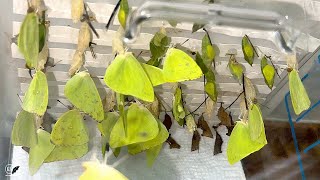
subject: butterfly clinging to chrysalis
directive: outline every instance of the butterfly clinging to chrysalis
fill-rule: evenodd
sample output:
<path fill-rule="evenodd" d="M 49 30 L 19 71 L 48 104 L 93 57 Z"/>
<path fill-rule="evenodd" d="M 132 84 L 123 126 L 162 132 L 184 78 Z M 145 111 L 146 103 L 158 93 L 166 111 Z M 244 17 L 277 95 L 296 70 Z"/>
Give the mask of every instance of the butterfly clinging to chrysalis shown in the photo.
<path fill-rule="evenodd" d="M 103 106 L 99 93 L 95 85 L 93 80 L 88 72 L 84 71 L 83 71 L 76 74 L 67 82 L 65 87 L 64 92 L 65 95 L 72 104 L 86 113 L 87 113 L 99 122 L 103 120 L 104 119 L 104 115 Z"/>
<path fill-rule="evenodd" d="M 197 129 L 197 124 L 196 126 L 195 120 L 193 116 L 193 114 L 191 114 L 187 108 L 188 107 L 184 107 L 184 110 L 186 114 L 185 119 L 186 124 L 189 132 L 192 133 Z"/>
<path fill-rule="evenodd" d="M 39 19 L 37 14 L 34 10 L 33 8 L 29 7 L 28 12 L 24 19 L 20 28 L 18 39 L 18 46 L 19 50 L 23 55 L 25 59 L 27 68 L 30 69 L 36 68 L 38 63 L 37 64 L 38 59 L 39 49 Z"/>
<path fill-rule="evenodd" d="M 89 47 L 89 43 L 91 42 L 92 38 L 92 36 L 90 28 L 88 23 L 86 22 L 82 22 L 81 25 L 78 37 L 78 45 L 77 50 L 83 53 L 84 53 L 87 48 Z"/>
<path fill-rule="evenodd" d="M 12 140 L 12 144 L 16 145 L 17 146 L 32 147 L 36 145 L 38 141 L 38 140 L 36 132 L 36 124 L 35 120 L 36 118 L 35 114 L 22 110 L 18 115 L 14 123 L 11 136 Z"/>
<path fill-rule="evenodd" d="M 43 116 L 46 110 L 47 110 L 48 100 L 48 93 L 49 93 L 48 89 L 48 85 L 46 75 L 41 71 L 36 71 L 36 72 L 29 86 L 24 98 L 22 108 L 26 111 L 30 112 L 31 113 L 35 113 L 40 116 Z"/>
<path fill-rule="evenodd" d="M 256 141 L 253 141 L 250 136 L 249 132 L 249 128 L 247 123 L 243 121 L 237 121 L 229 139 L 227 147 L 227 157 L 230 164 L 232 165 L 251 154 L 259 150 L 264 146 L 267 144 L 266 138 L 265 131 L 263 130 Z"/>
<path fill-rule="evenodd" d="M 81 51 L 76 50 L 73 56 L 72 62 L 70 67 L 69 70 L 69 75 L 72 76 L 81 68 L 84 63 L 84 58 L 83 53 L 79 52 Z"/>
<path fill-rule="evenodd" d="M 299 76 L 298 71 L 292 68 L 288 68 L 289 78 L 289 83 L 290 95 L 292 104 L 295 114 L 299 115 L 302 111 L 306 110 L 310 107 L 311 103 L 305 88 Z"/>

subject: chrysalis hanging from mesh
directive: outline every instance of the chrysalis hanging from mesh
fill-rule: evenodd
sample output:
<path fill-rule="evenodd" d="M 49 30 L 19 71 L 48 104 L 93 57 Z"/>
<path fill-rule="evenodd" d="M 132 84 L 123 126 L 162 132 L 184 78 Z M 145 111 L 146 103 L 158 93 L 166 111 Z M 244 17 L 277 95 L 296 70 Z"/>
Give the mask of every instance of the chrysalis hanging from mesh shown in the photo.
<path fill-rule="evenodd" d="M 72 76 L 79 70 L 84 63 L 84 59 L 83 54 L 79 51 L 77 50 L 74 55 L 72 61 L 72 63 L 69 70 L 69 75 Z"/>
<path fill-rule="evenodd" d="M 87 22 L 82 22 L 78 37 L 78 45 L 77 50 L 81 52 L 82 53 L 84 53 L 87 48 L 89 47 L 89 43 L 91 42 L 92 37 L 90 28 Z"/>
<path fill-rule="evenodd" d="M 83 0 L 71 0 L 71 17 L 73 21 L 73 23 L 75 23 L 79 22 L 83 14 L 84 10 L 84 4 Z"/>

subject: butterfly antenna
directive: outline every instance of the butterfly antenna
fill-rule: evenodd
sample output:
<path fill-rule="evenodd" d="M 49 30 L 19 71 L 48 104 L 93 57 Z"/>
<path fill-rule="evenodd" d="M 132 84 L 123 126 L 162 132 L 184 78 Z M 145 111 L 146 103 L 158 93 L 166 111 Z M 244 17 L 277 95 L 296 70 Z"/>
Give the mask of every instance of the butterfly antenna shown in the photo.
<path fill-rule="evenodd" d="M 129 158 L 129 155 L 127 154 L 112 164 L 111 167 L 115 168 L 123 162 Z"/>
<path fill-rule="evenodd" d="M 61 103 L 61 104 L 70 110 L 71 108 L 63 103 L 58 99 L 57 98 L 57 102 Z"/>
<path fill-rule="evenodd" d="M 61 62 L 63 61 L 61 60 L 59 60 L 59 61 L 52 65 L 51 66 L 49 65 L 47 65 L 48 61 L 47 62 L 45 66 L 48 68 L 46 68 L 46 71 L 54 67 Z M 50 67 L 48 67 L 46 66 L 48 66 Z"/>
<path fill-rule="evenodd" d="M 30 69 L 28 69 L 29 74 L 32 79 L 33 79 L 32 72 L 32 70 Z"/>
<path fill-rule="evenodd" d="M 190 40 L 189 38 L 187 39 L 179 45 L 181 45 L 181 46 Z"/>
<path fill-rule="evenodd" d="M 20 96 L 18 95 L 20 94 L 17 94 L 18 98 L 19 99 L 22 104 L 23 102 Z"/>
<path fill-rule="evenodd" d="M 137 56 L 136 58 L 138 58 L 143 52 L 144 51 L 140 51 L 140 52 Z"/>
<path fill-rule="evenodd" d="M 113 11 L 112 12 L 112 13 L 105 28 L 107 29 L 105 30 L 108 30 L 111 24 L 111 22 L 112 22 L 114 18 L 116 13 L 120 6 L 121 0 L 119 0 L 116 5 Z"/>

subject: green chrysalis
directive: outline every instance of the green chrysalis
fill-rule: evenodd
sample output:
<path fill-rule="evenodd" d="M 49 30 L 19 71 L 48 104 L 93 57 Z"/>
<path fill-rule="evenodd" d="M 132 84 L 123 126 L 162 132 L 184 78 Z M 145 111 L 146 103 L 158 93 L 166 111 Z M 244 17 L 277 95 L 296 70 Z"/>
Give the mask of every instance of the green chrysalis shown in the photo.
<path fill-rule="evenodd" d="M 129 5 L 127 0 L 121 0 L 120 7 L 118 14 L 118 19 L 122 27 L 125 29 L 126 25 L 126 21 L 129 13 Z"/>
<path fill-rule="evenodd" d="M 240 82 L 241 82 L 243 73 L 244 72 L 244 68 L 243 68 L 242 64 L 238 63 L 235 58 L 233 54 L 229 61 L 228 66 L 231 73 L 234 77 L 235 78 Z"/>
<path fill-rule="evenodd" d="M 182 101 L 182 91 L 179 86 L 178 86 L 175 91 L 173 103 L 173 115 L 175 119 L 181 127 L 184 123 L 184 120 L 186 113 L 185 113 Z"/>
<path fill-rule="evenodd" d="M 251 43 L 250 43 L 247 35 L 245 35 L 242 39 L 242 50 L 244 55 L 244 59 L 252 66 L 254 59 L 254 48 Z"/>
<path fill-rule="evenodd" d="M 166 53 L 171 42 L 171 38 L 166 35 L 166 32 L 164 28 L 161 28 L 160 31 L 157 32 L 151 40 L 150 42 L 150 46 L 151 58 L 147 63 L 147 64 L 158 67 L 161 63 L 162 58 Z"/>
<path fill-rule="evenodd" d="M 274 79 L 276 71 L 273 66 L 268 64 L 266 56 L 264 56 L 261 60 L 261 71 L 264 77 L 265 82 L 268 86 L 271 90 L 272 88 L 274 83 Z"/>
<path fill-rule="evenodd" d="M 202 42 L 202 57 L 205 65 L 209 68 L 211 68 L 212 62 L 214 61 L 215 55 L 215 51 L 210 41 L 208 34 L 207 34 L 203 37 Z"/>
<path fill-rule="evenodd" d="M 196 58 L 196 62 L 201 69 L 206 78 L 207 81 L 204 88 L 206 93 L 209 95 L 210 99 L 216 102 L 217 100 L 218 93 L 215 80 L 215 76 L 211 68 L 211 65 L 209 66 L 206 65 L 203 59 L 199 53 L 197 51 Z"/>

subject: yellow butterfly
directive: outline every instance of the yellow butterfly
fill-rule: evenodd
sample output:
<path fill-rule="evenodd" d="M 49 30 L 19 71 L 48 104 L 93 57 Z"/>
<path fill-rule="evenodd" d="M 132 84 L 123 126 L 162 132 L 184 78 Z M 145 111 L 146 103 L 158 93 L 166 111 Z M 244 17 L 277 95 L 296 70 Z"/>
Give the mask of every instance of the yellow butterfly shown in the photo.
<path fill-rule="evenodd" d="M 298 115 L 303 111 L 308 109 L 310 107 L 311 103 L 305 88 L 301 80 L 297 71 L 298 70 L 292 69 L 288 69 L 289 71 L 289 83 L 290 95 L 294 112 Z"/>

